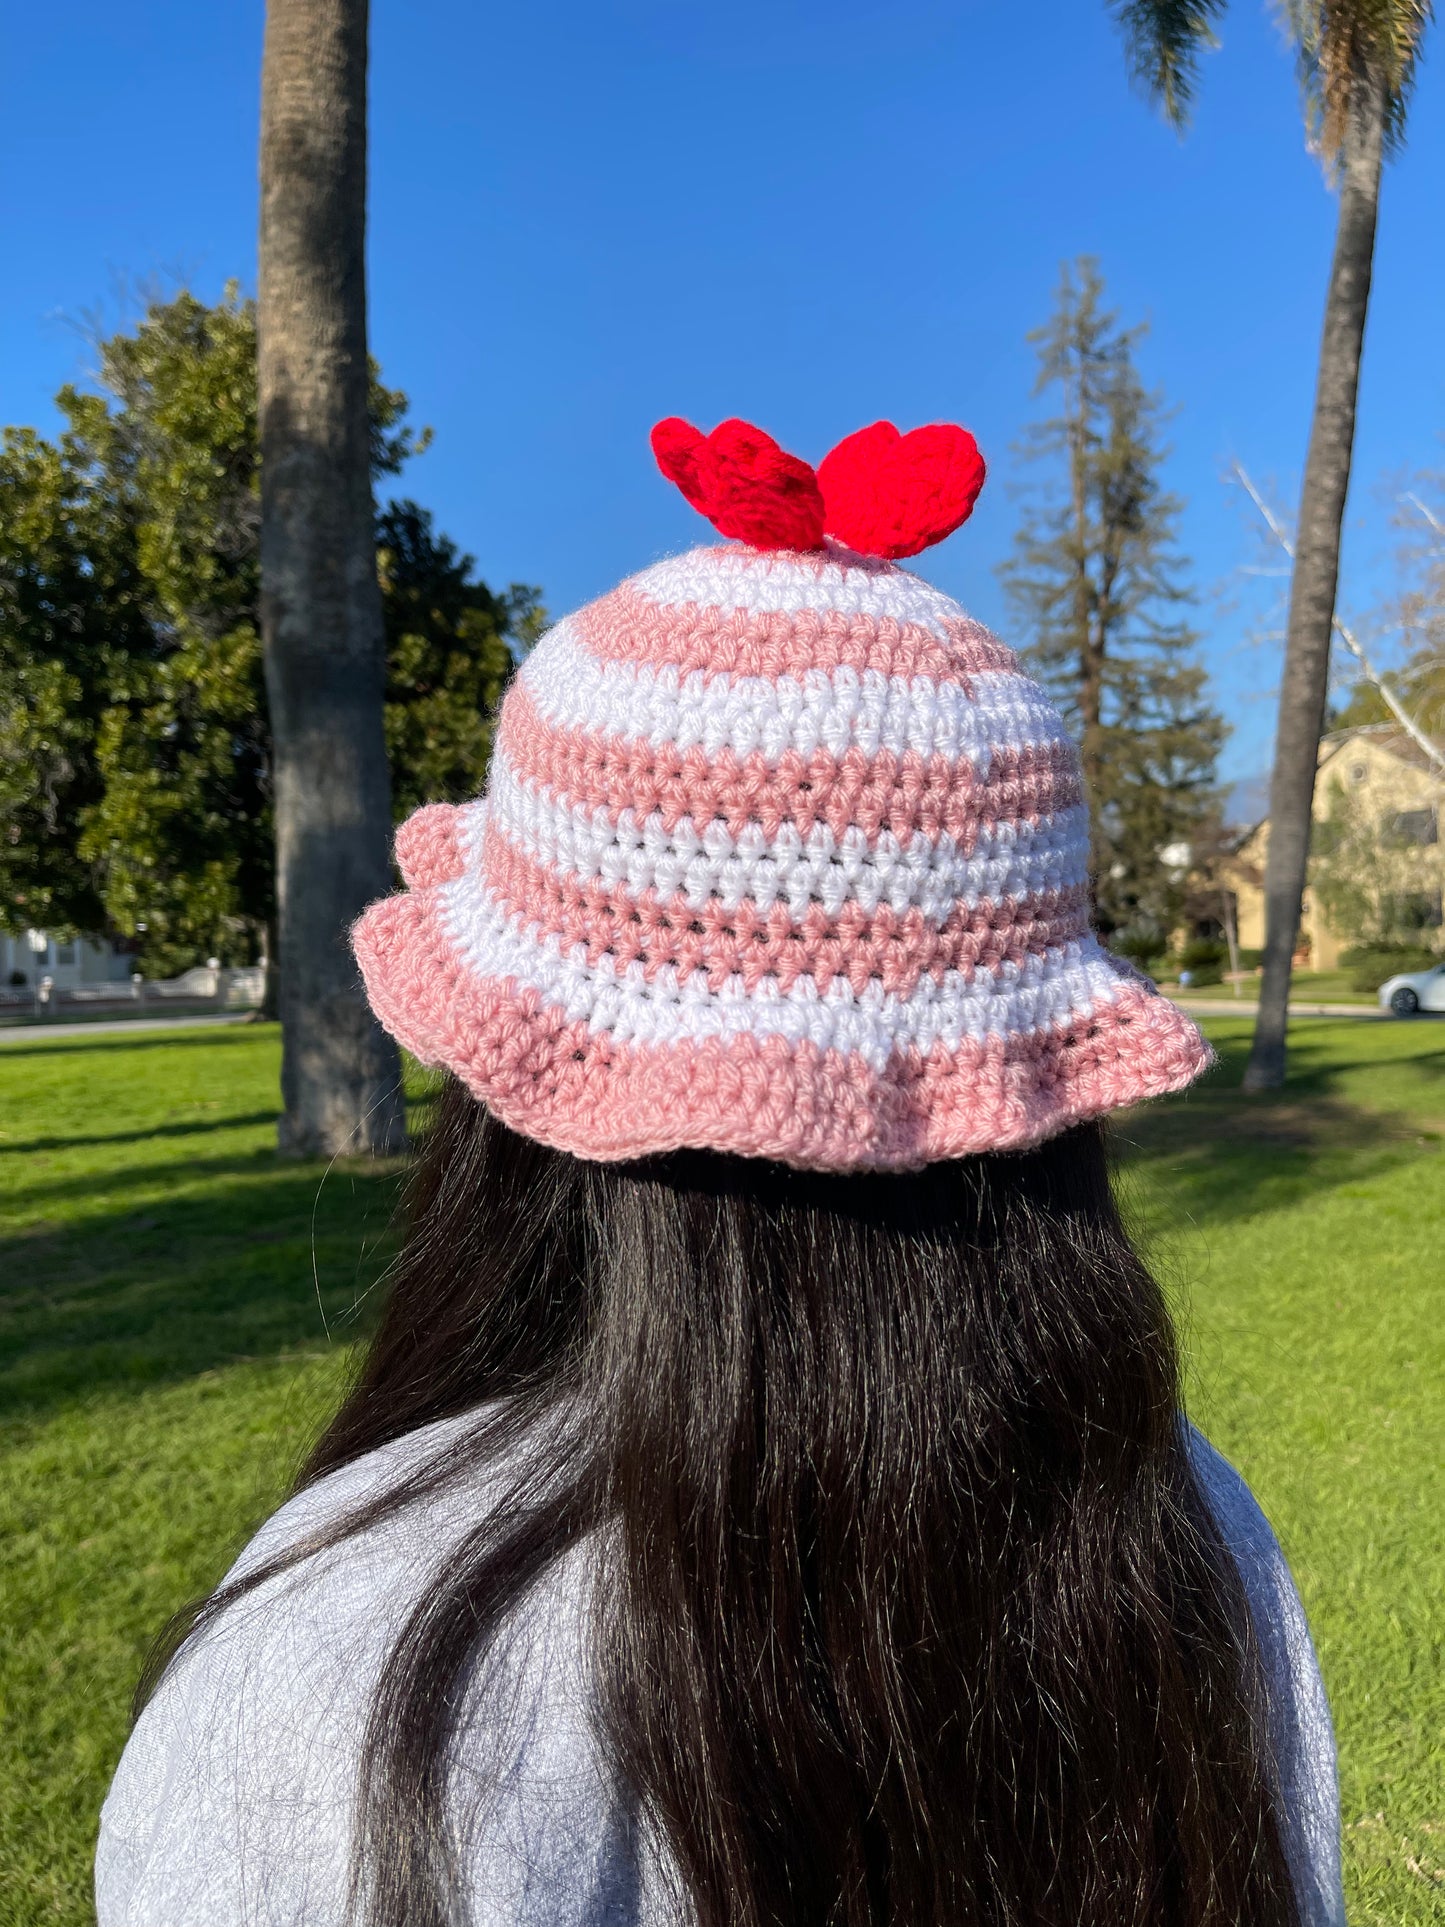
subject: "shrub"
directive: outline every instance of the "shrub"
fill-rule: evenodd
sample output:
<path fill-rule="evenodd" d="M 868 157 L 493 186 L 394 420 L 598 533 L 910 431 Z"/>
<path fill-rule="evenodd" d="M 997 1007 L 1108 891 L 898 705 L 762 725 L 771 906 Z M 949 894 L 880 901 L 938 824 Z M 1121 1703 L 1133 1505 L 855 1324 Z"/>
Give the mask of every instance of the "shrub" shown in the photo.
<path fill-rule="evenodd" d="M 1202 981 L 1197 973 L 1214 966 L 1222 966 L 1227 954 L 1226 946 L 1218 939 L 1196 938 L 1185 944 L 1178 955 L 1181 966 L 1195 974 L 1195 981 Z"/>
<path fill-rule="evenodd" d="M 1109 948 L 1147 972 L 1152 964 L 1161 959 L 1167 951 L 1167 940 L 1156 924 L 1141 922 L 1119 928 L 1108 937 Z"/>
<path fill-rule="evenodd" d="M 1403 945 L 1362 945 L 1341 952 L 1340 966 L 1349 972 L 1350 988 L 1364 992 L 1377 990 L 1388 978 L 1398 973 L 1428 969 L 1438 961 L 1434 953 L 1424 947 Z"/>
<path fill-rule="evenodd" d="M 1240 970 L 1255 970 L 1262 967 L 1264 953 L 1262 949 L 1241 947 L 1238 951 L 1239 965 Z"/>

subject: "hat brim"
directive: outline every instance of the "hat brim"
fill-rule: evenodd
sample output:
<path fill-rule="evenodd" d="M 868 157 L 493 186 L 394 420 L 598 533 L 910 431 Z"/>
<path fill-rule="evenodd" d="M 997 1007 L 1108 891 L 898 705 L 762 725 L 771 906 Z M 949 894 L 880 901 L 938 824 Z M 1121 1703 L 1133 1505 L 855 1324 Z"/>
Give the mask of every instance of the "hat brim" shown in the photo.
<path fill-rule="evenodd" d="M 695 1146 L 823 1170 L 905 1169 L 982 1152 L 1027 1147 L 1089 1118 L 1188 1086 L 1214 1061 L 1210 1048 L 1191 1019 L 1108 952 L 1109 989 L 1087 1009 L 1037 1029 L 966 1038 L 956 1048 L 898 1051 L 880 1071 L 861 1055 L 782 1036 L 683 1039 L 661 1046 L 621 1040 L 544 1002 L 536 987 L 475 973 L 447 924 L 445 886 L 433 883 L 372 905 L 353 929 L 353 942 L 373 1009 L 386 1029 L 422 1063 L 451 1070 L 509 1128 L 585 1159 L 616 1162 Z"/>

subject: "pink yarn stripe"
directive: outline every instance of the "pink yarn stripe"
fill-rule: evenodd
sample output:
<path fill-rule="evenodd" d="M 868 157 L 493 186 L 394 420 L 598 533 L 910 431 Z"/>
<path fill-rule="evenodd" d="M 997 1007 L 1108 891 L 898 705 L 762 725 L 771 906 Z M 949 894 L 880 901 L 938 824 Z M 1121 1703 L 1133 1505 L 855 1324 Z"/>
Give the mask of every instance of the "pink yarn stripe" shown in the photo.
<path fill-rule="evenodd" d="M 944 623 L 944 640 L 923 624 L 836 610 L 755 611 L 687 604 L 659 604 L 626 583 L 572 617 L 574 634 L 591 653 L 604 660 L 676 666 L 683 671 L 771 678 L 845 666 L 901 677 L 930 676 L 962 681 L 971 673 L 1018 670 L 1016 655 L 980 625 L 963 618 Z"/>
<path fill-rule="evenodd" d="M 884 558 L 862 555 L 827 537 L 823 549 L 806 552 L 779 552 L 754 550 L 739 542 L 713 542 L 700 545 L 690 553 L 762 575 L 775 574 L 780 566 L 792 574 L 806 574 L 819 581 L 832 572 L 841 585 L 849 574 L 881 577 L 911 574 L 897 563 Z"/>
<path fill-rule="evenodd" d="M 451 805 L 435 804 L 423 806 L 406 819 L 396 832 L 394 849 L 396 862 L 408 887 L 416 887 L 444 883 L 462 874 L 466 866 L 464 843 L 465 810 Z"/>
<path fill-rule="evenodd" d="M 941 926 L 914 906 L 901 914 L 884 903 L 872 914 L 852 900 L 834 918 L 818 903 L 798 922 L 781 902 L 764 909 L 749 899 L 730 909 L 718 899 L 695 907 L 680 893 L 662 898 L 652 887 L 637 896 L 623 888 L 563 872 L 528 856 L 491 825 L 483 841 L 482 878 L 492 898 L 505 910 L 569 945 L 585 944 L 590 963 L 611 956 L 619 969 L 640 961 L 649 981 L 666 966 L 675 966 L 684 980 L 701 970 L 714 991 L 730 976 L 740 975 L 750 994 L 764 976 L 774 976 L 785 993 L 804 975 L 812 975 L 822 992 L 841 974 L 859 995 L 870 981 L 880 981 L 885 991 L 908 996 L 926 973 L 938 981 L 948 969 L 973 976 L 1083 938 L 1090 928 L 1087 886 L 955 908 Z"/>
<path fill-rule="evenodd" d="M 1128 977 L 1114 1002 L 1048 1030 L 969 1041 L 956 1050 L 901 1054 L 879 1076 L 858 1056 L 773 1036 L 647 1048 L 625 1045 L 543 1004 L 536 990 L 509 980 L 475 980 L 465 969 L 441 926 L 435 888 L 373 904 L 352 934 L 372 1004 L 383 1024 L 424 1063 L 448 1065 L 511 1128 L 583 1157 L 616 1161 L 695 1144 L 817 1168 L 895 1168 L 1032 1143 L 1078 1120 L 1186 1086 L 1211 1059 L 1207 1044 L 1184 1014 Z"/>
<path fill-rule="evenodd" d="M 805 834 L 821 821 L 840 837 L 851 825 L 874 839 L 885 829 L 898 836 L 951 834 L 965 855 L 972 853 L 980 824 L 1037 820 L 1076 806 L 1083 800 L 1076 754 L 1069 743 L 991 748 L 988 773 L 980 780 L 971 763 L 907 751 L 901 756 L 885 750 L 872 757 L 853 747 L 841 757 L 821 748 L 808 757 L 791 750 L 771 765 L 757 750 L 741 758 L 728 749 L 711 756 L 698 745 L 682 752 L 676 746 L 574 726 L 556 729 L 541 718 L 524 682 L 512 684 L 501 713 L 497 739 L 519 777 L 548 789 L 554 798 L 642 818 L 659 811 L 670 834 L 685 817 L 699 826 L 721 819 L 735 835 L 754 822 L 772 839 L 786 822 Z"/>

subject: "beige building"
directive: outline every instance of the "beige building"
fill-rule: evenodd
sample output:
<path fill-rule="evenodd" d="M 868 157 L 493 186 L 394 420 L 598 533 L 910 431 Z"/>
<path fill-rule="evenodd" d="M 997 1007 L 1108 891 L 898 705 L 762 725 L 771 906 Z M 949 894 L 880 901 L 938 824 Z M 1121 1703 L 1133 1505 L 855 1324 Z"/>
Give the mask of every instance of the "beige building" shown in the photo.
<path fill-rule="evenodd" d="M 1338 787 L 1366 819 L 1374 818 L 1383 846 L 1386 841 L 1408 867 L 1411 890 L 1433 905 L 1433 924 L 1422 933 L 1424 942 L 1445 949 L 1445 935 L 1440 922 L 1445 876 L 1445 776 L 1404 732 L 1392 724 L 1375 724 L 1342 731 L 1322 738 L 1313 815 L 1317 826 L 1330 816 Z M 1239 946 L 1261 950 L 1264 943 L 1263 877 L 1270 823 L 1265 819 L 1246 834 L 1228 868 L 1235 896 Z M 1332 929 L 1312 889 L 1306 889 L 1301 930 L 1301 949 L 1313 969 L 1332 969 L 1353 940 L 1350 934 Z"/>

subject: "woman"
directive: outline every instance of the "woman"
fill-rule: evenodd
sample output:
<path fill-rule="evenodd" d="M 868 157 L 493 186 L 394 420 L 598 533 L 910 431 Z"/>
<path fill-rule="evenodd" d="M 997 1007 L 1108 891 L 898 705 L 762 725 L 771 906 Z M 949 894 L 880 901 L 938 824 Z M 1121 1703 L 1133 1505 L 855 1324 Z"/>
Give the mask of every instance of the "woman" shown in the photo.
<path fill-rule="evenodd" d="M 1056 715 L 1004 646 L 897 564 L 965 519 L 984 470 L 962 430 L 863 430 L 813 471 L 741 422 L 703 436 L 675 421 L 653 433 L 661 466 L 734 544 L 663 562 L 550 632 L 505 698 L 487 799 L 465 810 L 424 809 L 397 840 L 408 892 L 368 911 L 354 938 L 375 1010 L 410 1051 L 451 1073 L 413 1180 L 409 1232 L 377 1339 L 290 1499 L 196 1616 L 151 1689 L 104 1812 L 97 1877 L 100 1927 L 561 1922 L 647 1927 L 1325 1927 L 1341 1921 L 1332 1733 L 1309 1637 L 1279 1548 L 1240 1480 L 1182 1420 L 1175 1344 L 1160 1293 L 1119 1222 L 1100 1121 L 1112 1108 L 1186 1086 L 1209 1059 L 1191 1023 L 1099 947 L 1088 926 L 1087 826 L 1076 761 Z"/>

